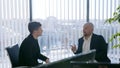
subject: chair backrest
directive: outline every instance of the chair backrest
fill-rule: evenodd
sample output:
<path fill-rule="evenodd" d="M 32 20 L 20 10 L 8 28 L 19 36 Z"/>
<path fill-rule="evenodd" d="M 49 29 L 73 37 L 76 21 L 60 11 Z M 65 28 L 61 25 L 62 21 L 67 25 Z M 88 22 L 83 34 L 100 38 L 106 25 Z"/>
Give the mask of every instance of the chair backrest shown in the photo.
<path fill-rule="evenodd" d="M 12 66 L 12 67 L 16 67 L 19 66 L 19 47 L 17 43 L 16 45 L 15 45 L 11 47 L 7 47 L 6 49 L 8 53 Z"/>

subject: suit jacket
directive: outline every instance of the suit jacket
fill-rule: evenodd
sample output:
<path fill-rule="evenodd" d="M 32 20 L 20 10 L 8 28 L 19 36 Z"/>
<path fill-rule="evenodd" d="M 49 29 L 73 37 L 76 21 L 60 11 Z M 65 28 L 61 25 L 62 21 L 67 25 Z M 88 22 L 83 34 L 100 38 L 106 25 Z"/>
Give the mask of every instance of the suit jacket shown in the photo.
<path fill-rule="evenodd" d="M 107 45 L 105 41 L 103 37 L 104 36 L 93 34 L 91 40 L 90 46 L 90 50 L 95 49 L 96 49 L 95 61 L 96 60 L 99 62 L 110 62 L 110 60 L 107 56 L 107 49 L 108 43 Z M 82 48 L 84 40 L 83 37 L 79 39 L 78 42 L 78 49 L 75 54 L 81 53 L 82 52 Z"/>
<path fill-rule="evenodd" d="M 44 61 L 48 58 L 46 57 L 40 53 L 40 48 L 38 44 L 38 40 L 33 38 L 34 37 L 30 34 L 27 38 L 25 38 L 20 47 L 19 58 L 19 62 L 20 66 L 34 66 L 39 64 L 38 61 L 38 59 L 40 59 Z"/>

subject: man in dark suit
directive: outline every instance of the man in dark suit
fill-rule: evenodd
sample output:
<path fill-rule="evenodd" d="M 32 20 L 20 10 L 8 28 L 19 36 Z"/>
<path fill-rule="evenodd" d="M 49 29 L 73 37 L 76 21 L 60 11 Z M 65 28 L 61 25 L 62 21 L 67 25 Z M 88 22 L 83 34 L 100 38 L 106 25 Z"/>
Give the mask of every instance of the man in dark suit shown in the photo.
<path fill-rule="evenodd" d="M 83 34 L 84 36 L 78 40 L 78 50 L 75 45 L 73 46 L 71 47 L 73 48 L 71 48 L 74 53 L 77 54 L 82 52 L 86 52 L 93 49 L 96 49 L 96 53 L 95 60 L 98 62 L 110 62 L 109 58 L 107 56 L 107 45 L 103 37 L 104 36 L 98 35 L 97 35 L 93 33 L 94 27 L 92 23 L 86 23 L 83 27 Z"/>
<path fill-rule="evenodd" d="M 40 53 L 40 50 L 37 38 L 42 35 L 42 30 L 40 22 L 30 22 L 28 25 L 28 27 L 30 34 L 27 38 L 25 38 L 20 47 L 19 58 L 19 62 L 20 66 L 34 66 L 39 64 L 38 61 L 38 59 L 40 59 L 46 62 L 47 63 L 49 63 L 49 59 L 45 56 Z"/>

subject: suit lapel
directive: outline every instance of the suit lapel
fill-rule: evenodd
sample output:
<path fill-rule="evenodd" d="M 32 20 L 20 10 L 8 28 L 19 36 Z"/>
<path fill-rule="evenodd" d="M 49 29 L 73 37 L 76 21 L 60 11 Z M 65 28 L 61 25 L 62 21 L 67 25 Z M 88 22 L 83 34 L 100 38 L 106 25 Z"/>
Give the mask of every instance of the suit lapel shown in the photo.
<path fill-rule="evenodd" d="M 94 49 L 94 35 L 93 33 L 91 40 L 90 46 L 90 50 Z"/>
<path fill-rule="evenodd" d="M 81 48 L 80 46 L 80 49 L 82 53 L 83 43 L 84 42 L 83 37 L 80 43 Z"/>

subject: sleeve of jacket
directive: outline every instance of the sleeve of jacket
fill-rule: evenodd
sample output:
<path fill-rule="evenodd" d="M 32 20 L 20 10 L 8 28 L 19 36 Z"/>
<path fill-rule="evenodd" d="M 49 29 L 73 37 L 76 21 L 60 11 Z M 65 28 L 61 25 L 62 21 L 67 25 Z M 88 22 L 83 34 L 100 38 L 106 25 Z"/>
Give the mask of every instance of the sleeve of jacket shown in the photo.
<path fill-rule="evenodd" d="M 48 60 L 48 58 L 40 53 L 40 49 L 38 49 L 37 55 L 38 53 L 38 58 L 44 61 L 46 61 L 47 58 Z"/>
<path fill-rule="evenodd" d="M 107 57 L 107 53 L 108 45 L 103 37 L 103 36 L 100 35 L 98 39 L 99 39 L 99 40 L 98 53 L 97 51 L 98 55 L 96 56 L 100 58 L 101 59 L 97 61 L 108 62 L 110 62 L 109 58 Z"/>
<path fill-rule="evenodd" d="M 39 59 L 44 60 L 42 61 L 46 61 L 47 58 L 48 60 L 48 58 L 40 53 L 39 55 Z"/>
<path fill-rule="evenodd" d="M 81 49 L 82 45 L 81 47 L 82 42 L 79 42 L 83 39 L 79 39 L 78 42 L 78 48 L 76 52 L 73 54 L 78 54 L 82 52 L 82 47 Z"/>

